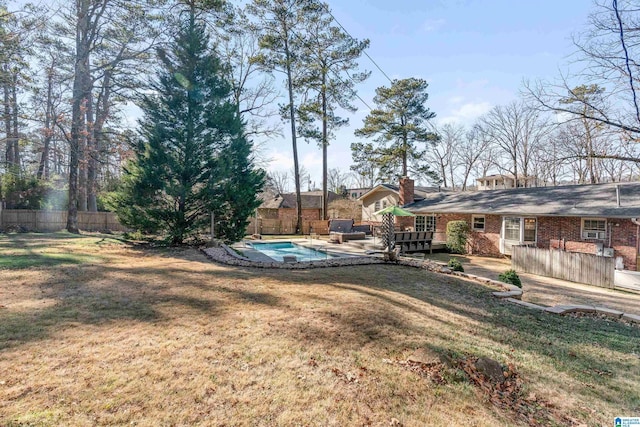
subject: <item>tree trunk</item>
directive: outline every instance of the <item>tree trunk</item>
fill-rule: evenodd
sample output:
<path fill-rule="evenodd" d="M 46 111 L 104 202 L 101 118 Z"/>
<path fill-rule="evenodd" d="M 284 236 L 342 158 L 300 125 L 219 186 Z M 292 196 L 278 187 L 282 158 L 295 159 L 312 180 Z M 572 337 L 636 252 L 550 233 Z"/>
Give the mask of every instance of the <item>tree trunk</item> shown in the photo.
<path fill-rule="evenodd" d="M 85 130 L 85 114 L 83 110 L 83 105 L 86 100 L 85 85 L 88 70 L 86 66 L 89 52 L 88 27 L 89 0 L 76 0 L 76 15 L 77 19 L 76 30 L 76 49 L 72 98 L 72 113 L 71 134 L 69 143 L 70 147 L 69 170 L 69 194 L 68 207 L 67 230 L 72 233 L 79 234 L 77 217 L 78 207 L 78 177 L 80 153 L 82 146 L 82 135 Z"/>
<path fill-rule="evenodd" d="M 11 103 L 12 107 L 12 122 L 13 130 L 12 128 L 13 156 L 15 173 L 20 173 L 20 166 L 21 162 L 20 155 L 19 135 L 18 110 L 17 93 L 18 75 L 15 71 L 12 76 L 12 89 L 11 87 L 12 97 Z"/>
<path fill-rule="evenodd" d="M 291 57 L 288 44 L 288 40 L 285 36 L 286 67 L 288 92 L 289 96 L 289 112 L 291 125 L 293 157 L 294 157 L 294 175 L 296 194 L 296 227 L 295 234 L 302 234 L 302 205 L 300 183 L 299 165 L 297 149 L 297 140 L 295 118 L 295 113 L 291 64 Z M 288 32 L 285 27 L 285 31 L 288 35 Z"/>
<path fill-rule="evenodd" d="M 89 96 L 87 100 L 86 119 L 87 124 L 86 139 L 86 152 L 85 156 L 86 168 L 86 211 L 97 212 L 96 188 L 97 168 L 96 156 L 97 154 L 95 147 L 95 127 L 93 99 L 91 92 L 91 85 L 89 81 L 87 81 L 87 92 Z"/>
<path fill-rule="evenodd" d="M 1 81 L 3 88 L 3 94 L 4 108 L 3 115 L 5 131 L 5 139 L 6 143 L 5 160 L 8 168 L 15 164 L 13 158 L 14 154 L 11 135 L 12 134 L 11 119 L 11 100 L 9 84 L 9 78 L 7 66 L 5 65 L 2 71 L 3 77 Z"/>
<path fill-rule="evenodd" d="M 323 72 L 322 79 L 322 93 L 321 91 L 322 99 L 322 156 L 323 164 L 322 187 L 323 194 L 322 203 L 322 208 L 323 220 L 328 220 L 328 195 L 327 182 L 328 174 L 327 155 L 328 147 L 327 110 L 326 77 L 326 73 Z"/>
<path fill-rule="evenodd" d="M 109 107 L 111 88 L 111 72 L 107 70 L 103 78 L 102 86 L 102 90 L 98 97 L 96 105 L 95 118 L 93 125 L 91 143 L 92 141 L 89 158 L 88 181 L 89 188 L 88 201 L 89 212 L 97 212 L 97 191 L 98 187 L 97 182 L 100 164 L 99 159 L 102 151 L 102 130 L 109 114 Z"/>
<path fill-rule="evenodd" d="M 53 106 L 52 102 L 53 80 L 53 70 L 49 69 L 47 80 L 47 95 L 46 102 L 44 134 L 43 147 L 38 169 L 37 174 L 37 179 L 48 179 L 49 175 L 49 166 L 48 168 L 50 146 L 55 126 L 55 120 L 52 116 Z"/>
<path fill-rule="evenodd" d="M 408 152 L 407 154 L 408 148 L 408 136 L 405 131 L 402 136 L 403 145 L 402 156 L 402 176 L 404 177 L 408 177 L 408 167 L 407 162 Z M 404 129 L 406 125 L 405 117 L 401 117 L 401 124 Z"/>

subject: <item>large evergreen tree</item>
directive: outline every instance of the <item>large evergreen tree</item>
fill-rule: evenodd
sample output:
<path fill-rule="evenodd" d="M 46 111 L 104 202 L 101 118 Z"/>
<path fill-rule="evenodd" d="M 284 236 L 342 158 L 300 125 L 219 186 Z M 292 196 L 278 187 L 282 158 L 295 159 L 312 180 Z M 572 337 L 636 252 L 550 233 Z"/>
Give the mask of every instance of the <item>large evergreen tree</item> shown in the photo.
<path fill-rule="evenodd" d="M 427 83 L 424 79 L 409 78 L 400 80 L 393 80 L 390 87 L 380 87 L 376 89 L 376 95 L 374 99 L 376 106 L 365 118 L 363 127 L 355 131 L 356 136 L 373 137 L 378 146 L 373 155 L 372 159 L 379 167 L 382 175 L 386 176 L 391 175 L 407 176 L 409 171 L 420 177 L 426 177 L 433 181 L 438 181 L 437 173 L 432 170 L 424 157 L 425 151 L 422 144 L 430 145 L 437 141 L 438 136 L 428 128 L 428 121 L 435 117 L 435 113 L 431 112 L 425 105 L 428 99 Z"/>
<path fill-rule="evenodd" d="M 304 95 L 304 102 L 299 106 L 300 130 L 301 134 L 308 139 L 317 140 L 322 150 L 323 167 L 322 178 L 323 202 L 323 219 L 328 219 L 328 165 L 327 154 L 329 141 L 335 137 L 334 130 L 347 125 L 348 119 L 337 116 L 338 107 L 350 112 L 356 112 L 356 107 L 351 103 L 357 95 L 354 86 L 369 78 L 370 72 L 358 72 L 357 60 L 365 49 L 369 46 L 369 40 L 358 41 L 346 33 L 338 26 L 332 24 L 333 19 L 326 4 L 322 4 L 322 9 L 316 13 L 310 14 L 306 25 L 308 36 L 303 39 L 295 39 L 294 47 L 300 51 L 301 62 L 297 72 L 298 76 L 295 82 L 296 89 Z"/>
<path fill-rule="evenodd" d="M 263 52 L 252 59 L 266 70 L 281 72 L 285 77 L 288 95 L 288 105 L 281 107 L 282 117 L 290 121 L 294 169 L 293 171 L 296 195 L 296 234 L 302 234 L 302 216 L 301 177 L 297 145 L 296 116 L 296 98 L 294 92 L 294 74 L 299 65 L 298 53 L 294 51 L 294 39 L 301 36 L 297 33 L 304 30 L 304 26 L 310 15 L 317 14 L 321 6 L 317 0 L 253 0 L 248 7 L 248 13 L 256 19 L 255 29 L 259 35 L 259 45 Z"/>
<path fill-rule="evenodd" d="M 247 224 L 247 218 L 260 205 L 256 195 L 263 183 L 264 173 L 254 169 L 251 157 L 251 145 L 244 136 L 244 124 L 238 114 L 236 105 L 231 102 L 231 86 L 223 77 L 223 66 L 218 57 L 208 49 L 209 38 L 203 25 L 199 22 L 196 8 L 192 5 L 184 14 L 177 36 L 167 51 L 159 51 L 163 68 L 152 86 L 153 94 L 144 97 L 141 107 L 144 113 L 141 123 L 140 137 L 134 146 L 135 158 L 126 169 L 123 190 L 115 198 L 118 215 L 125 224 L 140 230 L 164 232 L 173 245 L 181 243 L 188 237 L 205 228 L 213 211 L 216 217 L 218 237 L 231 241 L 241 239 Z"/>

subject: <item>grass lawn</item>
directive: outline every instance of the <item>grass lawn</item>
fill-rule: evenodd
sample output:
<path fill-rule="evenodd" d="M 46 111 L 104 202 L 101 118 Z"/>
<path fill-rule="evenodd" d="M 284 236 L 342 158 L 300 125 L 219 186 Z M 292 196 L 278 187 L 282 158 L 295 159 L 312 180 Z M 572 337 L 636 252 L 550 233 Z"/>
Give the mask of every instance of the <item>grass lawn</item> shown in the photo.
<path fill-rule="evenodd" d="M 489 288 L 476 283 L 394 265 L 381 265 L 295 271 L 232 268 L 213 264 L 194 249 L 143 248 L 106 235 L 77 236 L 54 234 L 0 235 L 0 426 L 173 425 L 325 425 L 484 426 L 511 425 L 613 425 L 614 416 L 640 416 L 640 328 L 601 319 L 561 317 L 527 310 L 492 298 Z M 479 381 L 469 364 L 476 357 L 489 357 L 510 366 L 510 386 L 499 390 Z M 404 361 L 419 347 L 447 362 L 428 365 L 409 364 Z"/>

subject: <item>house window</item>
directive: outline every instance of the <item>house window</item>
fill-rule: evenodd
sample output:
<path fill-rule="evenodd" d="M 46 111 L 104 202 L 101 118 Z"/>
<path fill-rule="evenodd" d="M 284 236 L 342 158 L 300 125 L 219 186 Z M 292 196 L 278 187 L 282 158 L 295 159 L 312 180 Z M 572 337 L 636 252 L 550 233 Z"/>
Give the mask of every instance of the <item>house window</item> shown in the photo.
<path fill-rule="evenodd" d="M 536 242 L 536 218 L 524 218 L 524 222 L 523 241 L 526 242 Z"/>
<path fill-rule="evenodd" d="M 353 199 L 357 199 L 358 197 L 358 193 L 352 193 L 351 196 Z"/>
<path fill-rule="evenodd" d="M 504 239 L 512 241 L 520 241 L 520 217 L 509 217 L 504 219 Z"/>
<path fill-rule="evenodd" d="M 532 243 L 537 242 L 537 222 L 536 218 L 510 217 L 505 217 L 503 220 L 503 236 L 504 240 L 515 242 Z"/>
<path fill-rule="evenodd" d="M 383 209 L 387 207 L 387 200 L 383 200 L 382 203 L 382 207 Z"/>
<path fill-rule="evenodd" d="M 381 209 L 380 206 L 380 201 L 376 201 L 374 205 L 374 212 L 376 212 L 380 210 Z"/>
<path fill-rule="evenodd" d="M 473 215 L 472 218 L 472 227 L 473 231 L 482 232 L 486 231 L 485 230 L 485 216 L 479 216 Z"/>
<path fill-rule="evenodd" d="M 604 240 L 606 237 L 606 219 L 584 218 L 582 220 L 582 239 L 593 239 Z"/>
<path fill-rule="evenodd" d="M 436 228 L 436 220 L 435 216 L 431 215 L 426 216 L 424 215 L 417 215 L 415 218 L 415 231 L 431 231 L 435 232 Z"/>

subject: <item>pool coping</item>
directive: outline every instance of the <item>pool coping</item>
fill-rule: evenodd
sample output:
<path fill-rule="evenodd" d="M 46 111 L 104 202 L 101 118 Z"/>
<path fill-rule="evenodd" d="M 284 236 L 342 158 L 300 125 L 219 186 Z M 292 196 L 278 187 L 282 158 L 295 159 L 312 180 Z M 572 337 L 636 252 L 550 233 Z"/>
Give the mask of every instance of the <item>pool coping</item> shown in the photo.
<path fill-rule="evenodd" d="M 229 252 L 232 256 L 237 255 L 245 260 L 257 262 L 266 262 L 268 263 L 275 262 L 281 263 L 285 261 L 276 260 L 261 252 L 247 245 L 256 244 L 290 243 L 315 250 L 322 253 L 326 253 L 335 257 L 331 259 L 368 256 L 368 255 L 355 254 L 337 250 L 334 248 L 328 248 L 326 242 L 320 239 L 315 239 L 315 241 L 322 242 L 323 244 L 314 245 L 314 240 L 302 239 L 292 239 L 271 239 L 267 241 L 261 241 L 243 240 L 233 245 Z M 323 261 L 328 261 L 329 259 L 307 260 L 302 259 L 294 261 L 305 263 Z M 232 248 L 242 251 L 246 256 L 239 256 Z"/>

